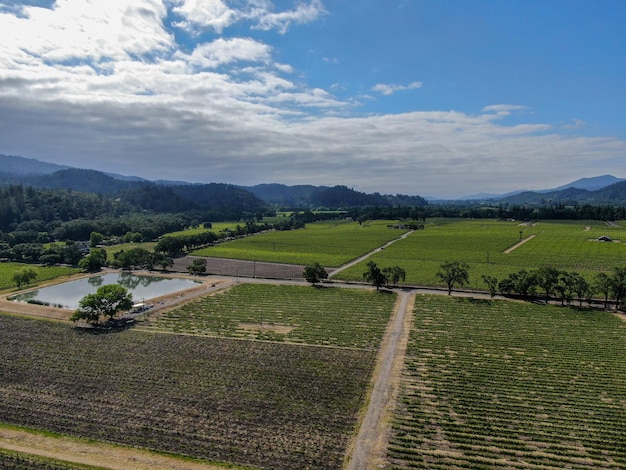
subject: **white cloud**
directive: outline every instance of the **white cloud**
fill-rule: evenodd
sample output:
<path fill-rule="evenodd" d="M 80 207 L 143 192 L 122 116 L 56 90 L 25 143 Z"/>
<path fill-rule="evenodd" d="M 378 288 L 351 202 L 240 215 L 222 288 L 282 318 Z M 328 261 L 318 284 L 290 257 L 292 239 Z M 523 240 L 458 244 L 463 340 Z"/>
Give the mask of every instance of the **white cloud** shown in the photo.
<path fill-rule="evenodd" d="M 499 105 L 492 105 L 486 106 L 482 108 L 482 112 L 487 113 L 493 113 L 498 116 L 506 116 L 510 115 L 513 111 L 526 111 L 529 109 L 527 106 L 521 105 L 497 104 Z"/>
<path fill-rule="evenodd" d="M 23 8 L 24 17 L 17 17 L 7 13 L 0 15 L 0 24 L 3 32 L 2 51 L 20 49 L 30 55 L 41 58 L 49 62 L 61 62 L 81 60 L 93 60 L 98 61 L 104 58 L 125 59 L 131 55 L 160 54 L 172 47 L 173 41 L 171 36 L 164 28 L 161 21 L 166 16 L 166 9 L 160 1 L 150 0 L 130 2 L 122 0 L 108 0 L 104 2 L 97 0 L 57 0 L 53 9 L 42 8 L 33 6 Z"/>
<path fill-rule="evenodd" d="M 173 12 L 183 18 L 183 20 L 175 23 L 176 26 L 187 30 L 193 32 L 207 28 L 211 28 L 219 33 L 237 21 L 241 16 L 237 11 L 230 8 L 221 0 L 169 0 L 176 5 L 172 9 Z"/>
<path fill-rule="evenodd" d="M 58 0 L 52 9 L 24 7 L 21 15 L 0 11 L 0 153 L 21 155 L 71 165 L 140 176 L 206 182 L 215 181 L 248 184 L 277 181 L 289 184 L 347 184 L 364 190 L 441 196 L 460 195 L 479 191 L 504 192 L 521 187 L 549 187 L 599 172 L 622 176 L 626 142 L 615 138 L 594 138 L 558 134 L 548 123 L 503 124 L 505 117 L 515 112 L 522 117 L 530 111 L 525 105 L 491 104 L 475 115 L 454 111 L 429 111 L 356 117 L 347 113 L 353 110 L 352 99 L 340 100 L 329 91 L 290 80 L 287 75 L 298 72 L 289 64 L 274 62 L 274 48 L 263 41 L 261 32 L 252 37 L 220 37 L 189 48 L 180 46 L 164 24 L 173 8 L 181 21 L 196 21 L 188 27 L 220 31 L 239 20 L 283 32 L 293 25 L 318 18 L 323 10 L 320 2 L 302 3 L 283 14 L 274 13 L 270 1 L 248 0 L 244 9 L 236 10 L 219 1 L 208 2 L 173 0 Z M 406 85 L 378 84 L 371 91 L 386 94 L 422 87 L 421 81 Z M 335 83 L 329 90 L 341 90 Z"/>
<path fill-rule="evenodd" d="M 302 24 L 314 21 L 320 17 L 325 11 L 320 0 L 312 0 L 308 4 L 303 2 L 298 4 L 294 10 L 275 13 L 271 12 L 268 7 L 272 5 L 268 2 L 257 2 L 263 7 L 257 9 L 252 16 L 258 17 L 257 29 L 264 30 L 276 29 L 282 34 L 286 33 L 290 26 L 294 24 Z"/>
<path fill-rule="evenodd" d="M 574 129 L 578 129 L 585 126 L 587 124 L 585 121 L 578 119 L 571 119 L 570 123 L 561 126 L 562 129 L 569 129 L 567 130 Z"/>
<path fill-rule="evenodd" d="M 398 91 L 401 91 L 420 88 L 423 86 L 422 82 L 416 81 L 405 86 L 394 84 L 380 84 L 374 85 L 371 89 L 372 91 L 380 93 L 384 95 L 391 95 Z"/>
<path fill-rule="evenodd" d="M 227 39 L 219 38 L 212 42 L 198 45 L 189 57 L 179 51 L 175 56 L 186 60 L 193 65 L 202 68 L 214 68 L 226 64 L 238 61 L 257 62 L 269 62 L 271 55 L 271 47 L 267 45 L 249 38 L 237 38 Z"/>

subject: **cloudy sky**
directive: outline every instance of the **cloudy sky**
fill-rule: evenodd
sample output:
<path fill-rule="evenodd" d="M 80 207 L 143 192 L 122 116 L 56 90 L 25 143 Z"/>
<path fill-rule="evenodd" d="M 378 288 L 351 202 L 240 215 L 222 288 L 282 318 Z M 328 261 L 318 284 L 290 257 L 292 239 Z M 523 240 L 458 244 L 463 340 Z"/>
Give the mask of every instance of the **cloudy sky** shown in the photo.
<path fill-rule="evenodd" d="M 0 0 L 0 153 L 148 178 L 251 185 L 262 183 L 345 185 L 361 191 L 441 197 L 555 187 L 579 178 L 610 174 L 626 178 L 626 1 L 618 0 L 23 0 Z"/>

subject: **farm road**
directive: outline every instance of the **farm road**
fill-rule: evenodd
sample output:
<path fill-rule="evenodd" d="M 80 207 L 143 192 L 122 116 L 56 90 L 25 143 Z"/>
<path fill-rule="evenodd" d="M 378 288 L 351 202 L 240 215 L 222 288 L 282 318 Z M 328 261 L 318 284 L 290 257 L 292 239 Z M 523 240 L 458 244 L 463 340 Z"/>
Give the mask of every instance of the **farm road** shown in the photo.
<path fill-rule="evenodd" d="M 408 232 L 395 239 L 388 242 L 382 246 L 348 263 L 347 263 L 331 272 L 328 277 L 331 278 L 336 274 L 368 258 L 372 255 L 383 250 L 387 247 L 398 241 L 407 237 L 415 231 L 413 230 Z"/>
<path fill-rule="evenodd" d="M 223 470 L 224 466 L 216 466 L 205 463 L 196 462 L 186 459 L 181 459 L 139 449 L 65 437 L 56 437 L 0 426 L 0 448 L 56 459 L 68 462 L 115 470 Z"/>
<path fill-rule="evenodd" d="M 408 292 L 401 292 L 383 340 L 373 377 L 373 384 L 367 410 L 360 426 L 346 470 L 361 470 L 378 467 L 384 460 L 386 442 L 389 431 L 388 419 L 398 394 L 400 380 L 403 367 L 415 296 Z"/>

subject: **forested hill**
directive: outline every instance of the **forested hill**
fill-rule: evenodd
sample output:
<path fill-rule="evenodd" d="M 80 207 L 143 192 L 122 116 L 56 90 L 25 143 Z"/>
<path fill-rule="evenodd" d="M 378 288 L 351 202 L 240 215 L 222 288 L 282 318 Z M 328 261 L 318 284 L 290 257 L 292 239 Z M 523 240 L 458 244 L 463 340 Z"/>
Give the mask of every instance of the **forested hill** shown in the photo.
<path fill-rule="evenodd" d="M 108 175 L 94 170 L 65 169 L 45 175 L 3 175 L 3 186 L 0 190 L 0 230 L 5 230 L 14 225 L 31 220 L 41 220 L 45 222 L 112 216 L 133 213 L 170 213 L 197 212 L 203 220 L 228 220 L 254 216 L 265 211 L 267 205 L 255 196 L 235 186 L 217 183 L 179 186 L 164 186 L 149 182 L 119 180 Z"/>
<path fill-rule="evenodd" d="M 332 187 L 322 186 L 302 185 L 288 186 L 281 184 L 262 184 L 244 188 L 269 204 L 294 208 L 319 208 L 323 207 L 332 209 L 343 208 L 383 206 L 383 207 L 396 206 L 406 206 L 411 207 L 427 205 L 427 201 L 419 196 L 393 195 L 382 195 L 378 193 L 368 194 L 343 186 L 336 186 Z"/>
<path fill-rule="evenodd" d="M 626 181 L 621 181 L 609 186 L 593 191 L 571 187 L 565 189 L 539 193 L 528 191 L 501 199 L 498 201 L 506 204 L 523 205 L 550 205 L 554 204 L 571 205 L 587 204 L 594 205 L 602 205 L 606 204 L 621 205 L 626 205 Z"/>

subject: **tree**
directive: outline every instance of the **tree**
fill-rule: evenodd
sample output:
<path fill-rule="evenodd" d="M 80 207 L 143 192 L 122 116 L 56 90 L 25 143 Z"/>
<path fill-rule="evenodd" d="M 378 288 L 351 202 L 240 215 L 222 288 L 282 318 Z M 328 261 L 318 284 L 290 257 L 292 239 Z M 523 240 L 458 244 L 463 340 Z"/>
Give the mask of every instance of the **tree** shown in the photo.
<path fill-rule="evenodd" d="M 489 290 L 491 298 L 492 298 L 496 295 L 498 286 L 498 282 L 497 278 L 490 276 L 486 275 L 482 275 L 482 279 L 483 281 L 487 286 Z"/>
<path fill-rule="evenodd" d="M 391 267 L 387 267 L 383 269 L 383 274 L 387 277 L 388 281 L 394 286 L 397 286 L 399 281 L 404 282 L 406 277 L 406 273 L 404 269 L 398 266 Z"/>
<path fill-rule="evenodd" d="M 618 310 L 621 304 L 624 300 L 626 296 L 626 267 L 615 267 L 613 274 L 610 278 L 610 289 L 612 296 L 615 301 L 615 309 Z"/>
<path fill-rule="evenodd" d="M 37 278 L 37 272 L 32 268 L 24 268 L 13 273 L 12 278 L 13 281 L 19 289 L 22 285 L 30 283 L 33 280 Z"/>
<path fill-rule="evenodd" d="M 83 270 L 89 272 L 94 272 L 99 270 L 106 264 L 107 254 L 105 250 L 100 248 L 92 248 L 89 254 L 79 261 L 78 266 Z"/>
<path fill-rule="evenodd" d="M 504 293 L 508 293 L 515 292 L 524 297 L 528 297 L 535 294 L 537 284 L 535 272 L 523 270 L 509 274 L 509 276 L 501 281 L 498 285 L 499 290 Z"/>
<path fill-rule="evenodd" d="M 317 262 L 315 262 L 314 265 L 310 265 L 305 267 L 303 271 L 303 276 L 306 281 L 314 285 L 324 279 L 328 279 L 328 274 L 326 270 Z"/>
<path fill-rule="evenodd" d="M 174 263 L 172 258 L 161 253 L 154 253 L 155 265 L 160 267 L 162 271 L 166 271 L 168 267 L 173 267 Z"/>
<path fill-rule="evenodd" d="M 94 231 L 92 231 L 90 235 L 90 247 L 94 248 L 95 247 L 103 242 L 104 238 L 104 237 L 101 233 Z"/>
<path fill-rule="evenodd" d="M 118 312 L 128 310 L 132 308 L 132 296 L 127 289 L 118 284 L 108 284 L 98 288 L 97 292 L 84 296 L 79 302 L 79 307 L 70 318 L 73 321 L 84 320 L 95 325 L 99 323 L 101 315 L 107 317 L 111 320 Z"/>
<path fill-rule="evenodd" d="M 451 295 L 451 292 L 455 284 L 462 286 L 469 282 L 469 267 L 467 263 L 457 261 L 447 262 L 439 266 L 442 269 L 435 275 L 441 280 L 446 283 L 448 290 L 448 295 Z"/>
<path fill-rule="evenodd" d="M 546 295 L 546 302 L 548 301 L 552 293 L 559 282 L 559 278 L 560 272 L 555 268 L 548 266 L 539 269 L 536 274 L 536 279 L 537 283 L 544 291 Z"/>
<path fill-rule="evenodd" d="M 376 288 L 378 290 L 387 283 L 387 277 L 383 271 L 377 266 L 375 262 L 369 261 L 367 264 L 368 270 L 363 274 L 363 278 L 368 282 L 372 283 Z"/>
<path fill-rule="evenodd" d="M 207 265 L 207 260 L 205 259 L 194 259 L 192 265 L 188 266 L 187 269 L 190 274 L 193 274 L 198 275 L 206 273 Z"/>
<path fill-rule="evenodd" d="M 573 290 L 576 294 L 579 300 L 579 306 L 582 306 L 583 299 L 589 300 L 591 296 L 591 287 L 587 280 L 577 272 L 572 273 L 573 285 Z"/>
<path fill-rule="evenodd" d="M 608 302 L 611 291 L 611 278 L 605 273 L 601 272 L 596 275 L 594 282 L 594 290 L 599 293 L 603 295 L 604 299 L 604 308 L 607 309 L 608 307 Z"/>
<path fill-rule="evenodd" d="M 573 299 L 573 291 L 575 287 L 575 278 L 572 273 L 564 271 L 559 274 L 558 284 L 554 288 L 559 295 L 561 301 L 561 305 L 564 305 L 564 303 L 570 304 Z"/>

